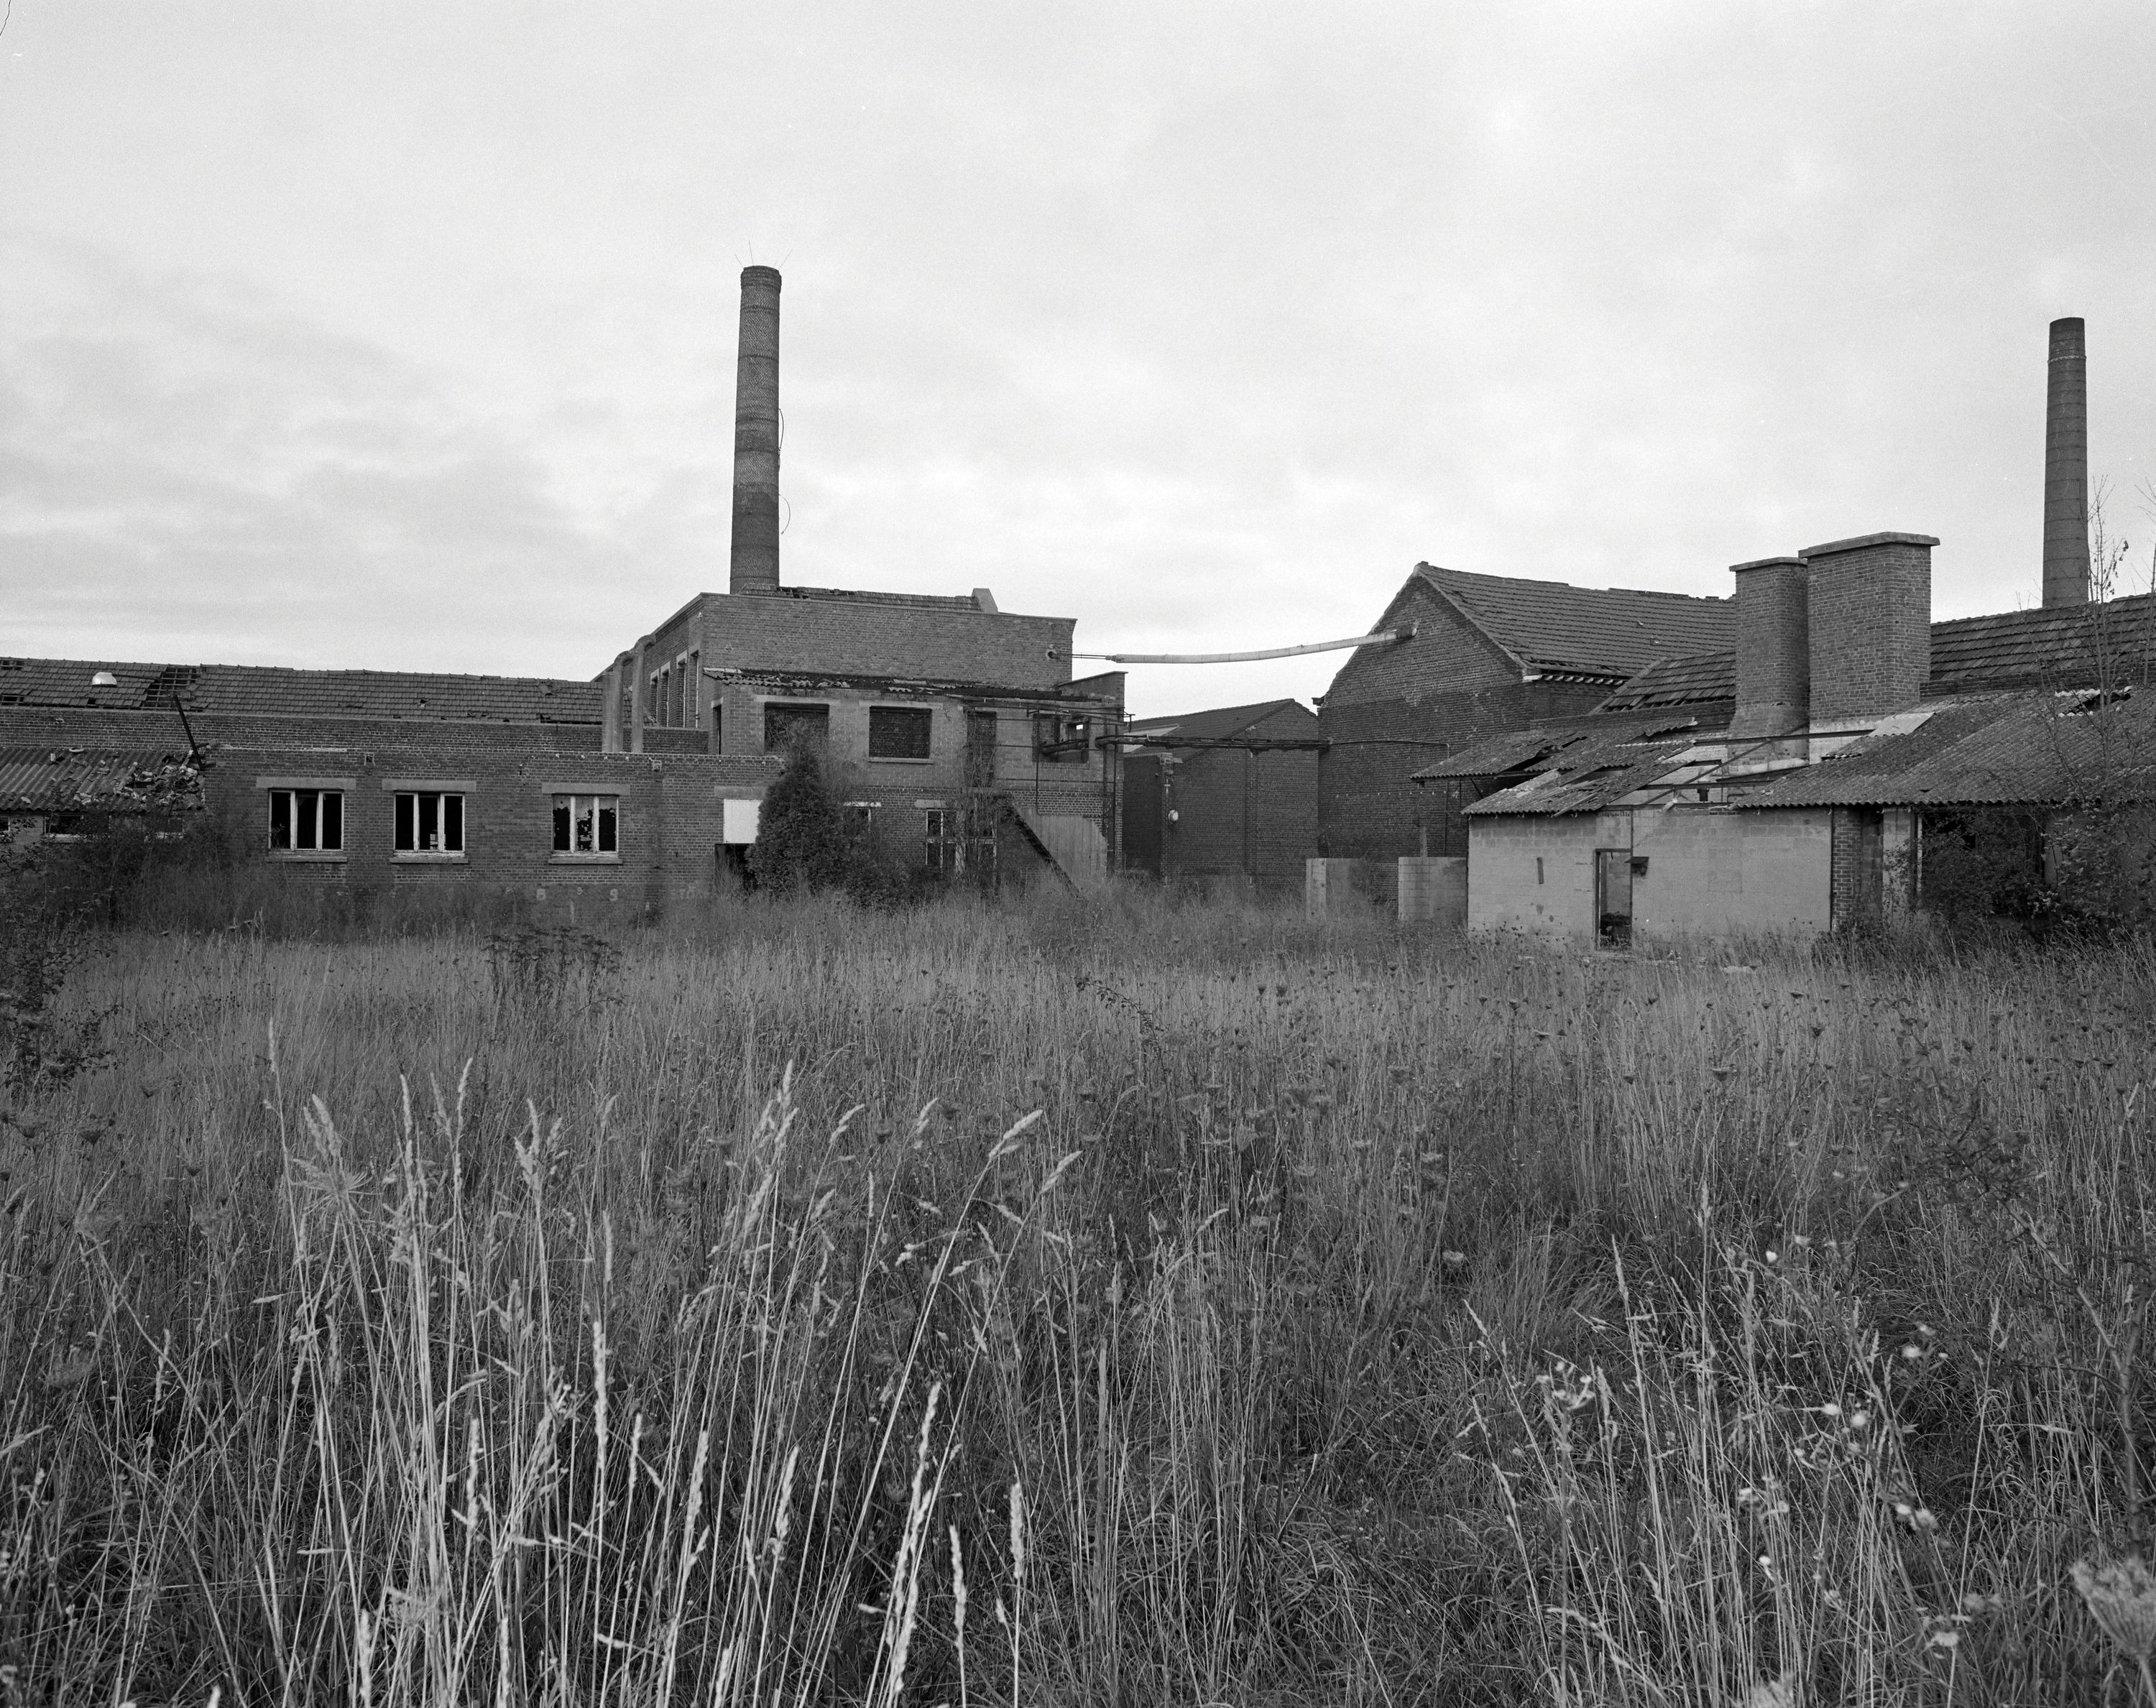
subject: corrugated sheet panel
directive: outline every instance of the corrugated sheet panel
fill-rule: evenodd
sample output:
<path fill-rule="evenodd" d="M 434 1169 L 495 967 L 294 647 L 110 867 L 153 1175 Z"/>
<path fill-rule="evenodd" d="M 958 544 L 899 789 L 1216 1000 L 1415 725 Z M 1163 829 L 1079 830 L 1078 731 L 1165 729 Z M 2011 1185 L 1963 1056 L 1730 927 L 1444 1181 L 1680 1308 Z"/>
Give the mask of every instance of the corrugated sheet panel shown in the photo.
<path fill-rule="evenodd" d="M 191 804 L 200 798 L 199 775 L 183 762 L 183 754 L 106 751 L 50 748 L 0 747 L 0 811 L 28 812 L 106 811 L 141 812 Z"/>

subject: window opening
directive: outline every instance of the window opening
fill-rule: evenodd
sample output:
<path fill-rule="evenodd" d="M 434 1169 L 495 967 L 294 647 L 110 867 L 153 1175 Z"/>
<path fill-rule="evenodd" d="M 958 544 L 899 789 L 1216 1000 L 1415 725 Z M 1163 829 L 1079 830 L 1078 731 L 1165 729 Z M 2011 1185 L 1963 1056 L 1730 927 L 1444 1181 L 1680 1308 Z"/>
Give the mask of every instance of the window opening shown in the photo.
<path fill-rule="evenodd" d="M 418 791 L 398 792 L 395 797 L 395 851 L 401 854 L 462 854 L 465 851 L 464 798 L 462 793 Z"/>
<path fill-rule="evenodd" d="M 1037 758 L 1047 762 L 1085 763 L 1090 743 L 1091 720 L 1083 716 L 1044 710 L 1035 716 L 1035 747 Z"/>
<path fill-rule="evenodd" d="M 958 821 L 961 815 L 953 809 L 929 809 L 926 814 L 927 864 L 932 871 L 946 875 L 954 875 L 963 869 L 963 845 Z"/>
<path fill-rule="evenodd" d="M 927 760 L 931 757 L 932 711 L 927 707 L 870 706 L 869 713 L 869 757 L 873 758 Z"/>
<path fill-rule="evenodd" d="M 558 795 L 554 798 L 553 823 L 553 849 L 557 854 L 596 857 L 619 854 L 619 797 L 611 795 Z"/>
<path fill-rule="evenodd" d="M 270 848 L 275 852 L 341 851 L 343 792 L 340 790 L 275 789 L 270 791 Z"/>
<path fill-rule="evenodd" d="M 821 748 L 828 745 L 830 707 L 825 703 L 767 702 L 764 710 L 765 751 L 778 754 L 798 746 L 810 745 Z"/>

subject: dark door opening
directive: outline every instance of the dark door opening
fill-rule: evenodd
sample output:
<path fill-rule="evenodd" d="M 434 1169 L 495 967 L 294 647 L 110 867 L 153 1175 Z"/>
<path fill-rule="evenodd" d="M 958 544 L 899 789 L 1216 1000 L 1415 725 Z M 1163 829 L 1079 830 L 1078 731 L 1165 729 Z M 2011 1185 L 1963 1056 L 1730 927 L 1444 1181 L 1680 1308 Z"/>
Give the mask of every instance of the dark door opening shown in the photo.
<path fill-rule="evenodd" d="M 1630 849 L 1602 849 L 1596 852 L 1595 893 L 1598 941 L 1601 946 L 1611 948 L 1629 947 L 1632 932 L 1632 859 Z"/>

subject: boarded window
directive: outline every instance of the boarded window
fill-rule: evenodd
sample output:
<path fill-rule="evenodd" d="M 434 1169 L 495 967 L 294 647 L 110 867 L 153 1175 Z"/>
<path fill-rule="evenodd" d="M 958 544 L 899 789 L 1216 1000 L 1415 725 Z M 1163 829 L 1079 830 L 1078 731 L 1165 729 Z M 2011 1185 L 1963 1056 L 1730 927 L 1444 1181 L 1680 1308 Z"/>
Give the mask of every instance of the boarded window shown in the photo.
<path fill-rule="evenodd" d="M 931 757 L 932 711 L 926 707 L 871 706 L 869 714 L 869 757 L 872 758 L 926 760 Z"/>
<path fill-rule="evenodd" d="M 828 744 L 829 708 L 825 703 L 767 702 L 764 710 L 765 750 L 778 754 L 806 745 L 821 748 Z"/>

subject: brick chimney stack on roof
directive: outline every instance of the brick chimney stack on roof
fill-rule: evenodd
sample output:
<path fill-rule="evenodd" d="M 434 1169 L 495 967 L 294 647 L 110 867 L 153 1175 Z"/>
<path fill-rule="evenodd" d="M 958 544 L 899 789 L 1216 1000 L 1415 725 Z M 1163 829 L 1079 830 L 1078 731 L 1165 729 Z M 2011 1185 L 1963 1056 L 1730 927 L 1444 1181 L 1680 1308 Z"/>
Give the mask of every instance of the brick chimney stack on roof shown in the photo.
<path fill-rule="evenodd" d="M 781 276 L 775 268 L 752 265 L 742 272 L 737 392 L 737 422 L 730 577 L 731 593 L 772 592 L 779 590 L 779 490 L 780 429 L 778 374 Z"/>
<path fill-rule="evenodd" d="M 1882 532 L 1808 547 L 1801 553 L 1806 572 L 1810 722 L 1813 728 L 1867 722 L 1917 706 L 1931 669 L 1931 550 L 1939 543 L 1933 536 L 1898 532 Z"/>
<path fill-rule="evenodd" d="M 2067 317 L 2051 322 L 2047 396 L 2042 603 L 2046 608 L 2083 604 L 2089 598 L 2090 567 L 2087 504 L 2087 420 L 2085 324 L 2081 317 Z"/>
<path fill-rule="evenodd" d="M 1802 731 L 1809 719 L 1810 673 L 1806 566 L 1801 557 L 1778 557 L 1734 565 L 1737 629 L 1736 659 L 1736 707 L 1729 731 L 1732 737 L 1775 736 Z"/>

